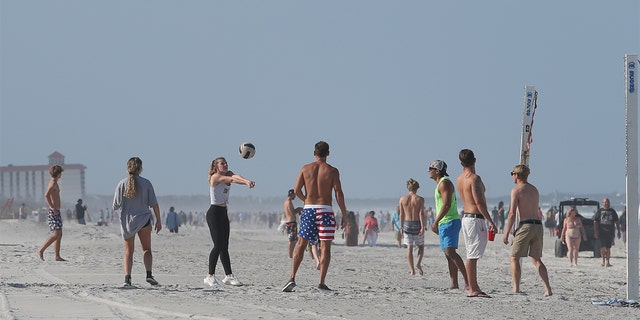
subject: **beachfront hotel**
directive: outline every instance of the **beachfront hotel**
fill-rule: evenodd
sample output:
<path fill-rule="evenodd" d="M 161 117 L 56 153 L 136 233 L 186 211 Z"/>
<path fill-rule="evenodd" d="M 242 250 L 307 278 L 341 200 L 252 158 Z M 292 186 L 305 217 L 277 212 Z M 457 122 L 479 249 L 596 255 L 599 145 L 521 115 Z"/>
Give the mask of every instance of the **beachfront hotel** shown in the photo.
<path fill-rule="evenodd" d="M 44 165 L 16 165 L 0 166 L 0 199 L 13 199 L 14 206 L 22 202 L 46 204 L 44 194 L 50 180 L 49 167 L 56 164 L 61 165 L 64 169 L 62 177 L 58 182 L 61 190 L 61 201 L 64 203 L 74 203 L 80 198 L 85 197 L 85 166 L 81 164 L 65 164 L 65 156 L 56 151 L 48 156 L 48 164 Z"/>

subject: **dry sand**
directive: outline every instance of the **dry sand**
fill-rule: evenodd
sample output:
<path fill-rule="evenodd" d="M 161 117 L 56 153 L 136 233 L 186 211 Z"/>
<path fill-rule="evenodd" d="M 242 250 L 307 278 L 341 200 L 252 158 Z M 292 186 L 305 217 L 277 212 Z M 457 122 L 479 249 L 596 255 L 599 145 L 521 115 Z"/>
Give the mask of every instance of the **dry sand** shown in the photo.
<path fill-rule="evenodd" d="M 46 251 L 44 263 L 37 257 L 36 251 L 49 234 L 47 226 L 30 221 L 1 220 L 0 225 L 0 314 L 1 319 L 318 319 L 475 319 L 640 319 L 640 308 L 595 306 L 590 302 L 626 297 L 626 255 L 621 243 L 613 247 L 613 267 L 605 268 L 588 252 L 581 252 L 580 267 L 571 267 L 566 259 L 553 257 L 554 238 L 546 237 L 543 260 L 547 266 L 554 295 L 544 298 L 542 284 L 530 261 L 523 259 L 522 294 L 512 294 L 507 246 L 500 242 L 501 234 L 489 244 L 478 270 L 480 287 L 494 298 L 468 298 L 463 290 L 450 290 L 446 262 L 433 233 L 427 233 L 423 267 L 425 276 L 409 276 L 405 250 L 395 247 L 392 232 L 381 233 L 376 247 L 346 247 L 340 237 L 334 241 L 332 259 L 326 283 L 334 292 L 322 292 L 317 289 L 318 275 L 313 260 L 306 256 L 296 279 L 298 286 L 293 294 L 280 292 L 290 272 L 290 260 L 286 255 L 287 238 L 273 229 L 264 229 L 254 226 L 231 225 L 230 253 L 234 272 L 245 285 L 241 287 L 223 286 L 213 289 L 202 283 L 207 271 L 208 255 L 212 245 L 207 228 L 181 228 L 179 234 L 171 234 L 165 229 L 153 235 L 154 275 L 161 285 L 153 287 L 144 282 L 144 268 L 137 238 L 133 272 L 133 289 L 122 289 L 123 275 L 122 266 L 123 244 L 117 226 L 100 227 L 79 225 L 74 222 L 65 222 L 61 254 L 68 262 L 53 262 L 53 246 Z M 466 259 L 462 240 L 459 254 Z M 222 266 L 218 263 L 218 273 L 223 274 Z"/>

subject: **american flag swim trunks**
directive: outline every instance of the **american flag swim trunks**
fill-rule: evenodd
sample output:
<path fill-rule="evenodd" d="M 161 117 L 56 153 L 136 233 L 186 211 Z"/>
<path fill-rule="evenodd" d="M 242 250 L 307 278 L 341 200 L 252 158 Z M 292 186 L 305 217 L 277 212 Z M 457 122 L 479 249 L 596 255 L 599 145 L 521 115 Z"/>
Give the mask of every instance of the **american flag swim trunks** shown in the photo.
<path fill-rule="evenodd" d="M 323 241 L 333 240 L 335 235 L 336 224 L 334 212 L 331 206 L 323 205 L 305 205 L 301 214 L 301 218 L 300 222 L 298 235 L 303 238 L 309 240 L 311 244 L 315 244 L 318 240 Z"/>

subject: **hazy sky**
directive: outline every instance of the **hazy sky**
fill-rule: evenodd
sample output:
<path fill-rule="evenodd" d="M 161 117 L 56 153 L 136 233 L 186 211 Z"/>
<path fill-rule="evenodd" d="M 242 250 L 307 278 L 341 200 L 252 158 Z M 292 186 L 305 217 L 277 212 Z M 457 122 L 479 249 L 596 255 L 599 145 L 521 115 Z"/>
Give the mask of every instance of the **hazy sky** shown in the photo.
<path fill-rule="evenodd" d="M 458 150 L 468 147 L 476 152 L 477 170 L 485 182 L 488 197 L 508 195 L 513 185 L 509 172 L 519 160 L 524 85 L 535 85 L 539 95 L 533 133 L 530 180 L 544 194 L 625 192 L 625 130 L 623 54 L 640 52 L 640 1 L 370 1 L 52 1 L 0 0 L 0 166 L 47 164 L 47 156 L 56 150 L 66 156 L 66 162 L 86 165 L 86 186 L 88 194 L 111 194 L 124 174 L 128 157 L 142 157 L 145 177 L 151 179 L 158 195 L 208 194 L 207 171 L 212 158 L 225 156 L 234 172 L 256 181 L 254 190 L 235 185 L 233 195 L 285 196 L 302 165 L 313 160 L 313 145 L 321 139 L 330 143 L 329 162 L 339 168 L 347 198 L 398 197 L 406 193 L 406 181 L 413 177 L 422 184 L 419 193 L 431 198 L 435 182 L 428 179 L 427 165 L 434 158 L 447 161 L 452 178 L 460 173 Z M 255 143 L 258 154 L 251 160 L 240 159 L 236 148 L 243 140 Z"/>

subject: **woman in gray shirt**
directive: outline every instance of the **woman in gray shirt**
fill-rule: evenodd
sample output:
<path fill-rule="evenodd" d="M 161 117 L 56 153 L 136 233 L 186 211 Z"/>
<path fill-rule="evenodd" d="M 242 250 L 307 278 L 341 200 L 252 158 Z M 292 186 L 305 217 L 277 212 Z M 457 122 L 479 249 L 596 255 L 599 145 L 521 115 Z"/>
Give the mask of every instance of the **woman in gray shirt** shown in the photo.
<path fill-rule="evenodd" d="M 118 184 L 115 191 L 113 203 L 113 211 L 121 209 L 122 211 L 120 215 L 121 231 L 125 244 L 124 268 L 125 276 L 125 281 L 123 286 L 131 286 L 131 276 L 135 239 L 136 233 L 140 240 L 146 272 L 146 281 L 153 286 L 159 284 L 152 275 L 151 227 L 152 221 L 152 215 L 150 209 L 151 207 L 155 216 L 155 229 L 157 234 L 162 228 L 159 211 L 159 207 L 153 187 L 150 181 L 140 176 L 142 169 L 142 160 L 136 156 L 128 160 L 127 165 L 127 169 L 128 177 L 121 180 Z"/>

